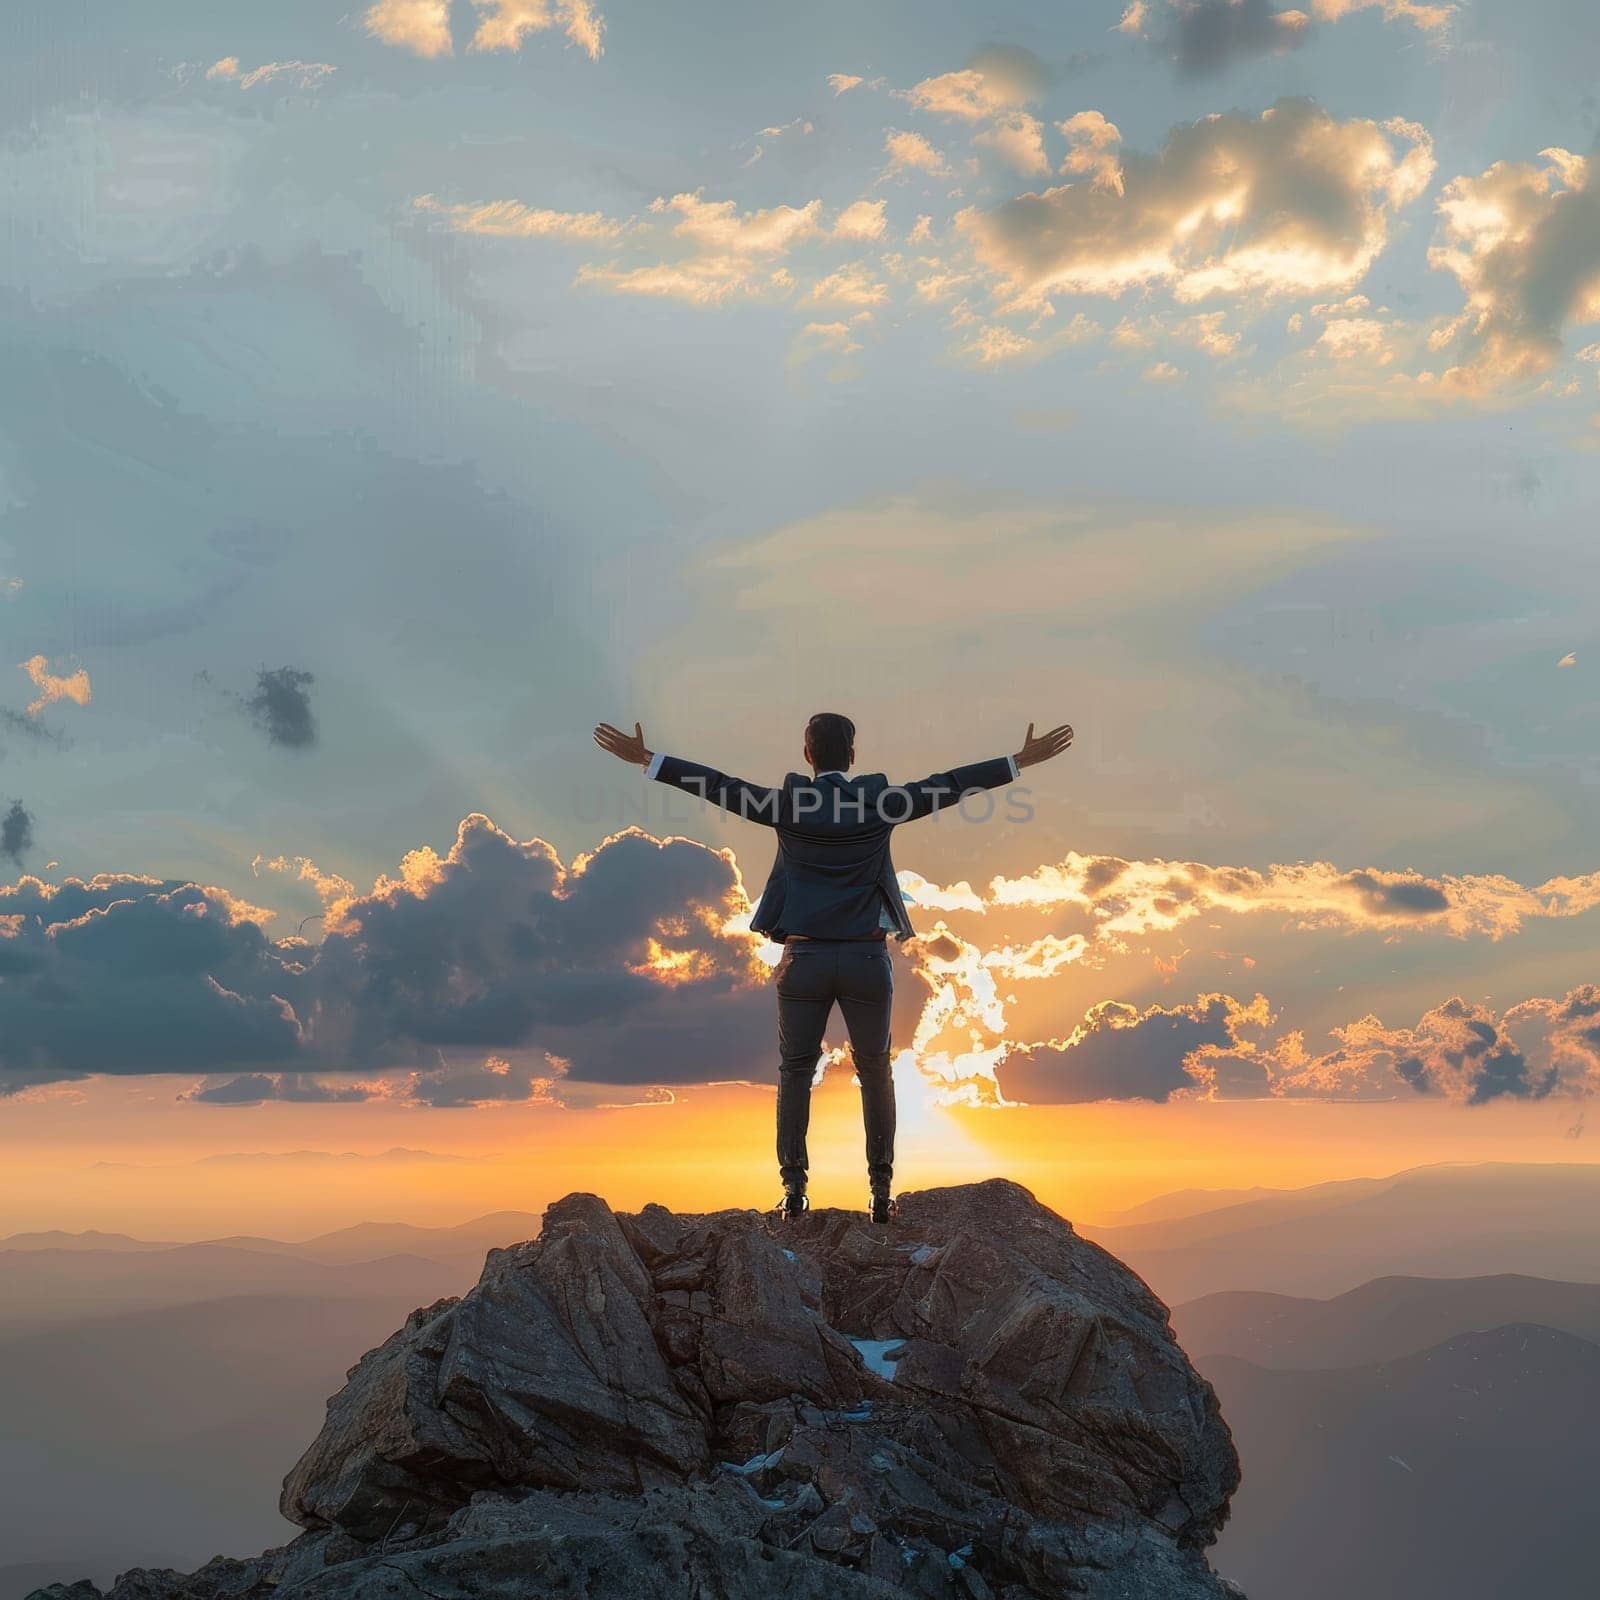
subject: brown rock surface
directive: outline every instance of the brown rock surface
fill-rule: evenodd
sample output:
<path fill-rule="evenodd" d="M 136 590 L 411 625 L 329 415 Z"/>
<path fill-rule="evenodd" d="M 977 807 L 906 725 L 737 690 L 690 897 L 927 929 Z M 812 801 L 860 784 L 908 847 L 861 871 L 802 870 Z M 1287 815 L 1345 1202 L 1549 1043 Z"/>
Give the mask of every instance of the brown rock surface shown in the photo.
<path fill-rule="evenodd" d="M 248 1562 L 217 1560 L 195 1574 L 130 1572 L 110 1590 L 113 1600 L 375 1600 L 380 1596 L 767 1599 L 771 1596 L 975 1600 L 1081 1595 L 1097 1600 L 1217 1600 L 1232 1592 L 1204 1561 L 1238 1481 L 1238 1462 L 1213 1394 L 1172 1339 L 1165 1309 L 1132 1273 L 1011 1182 L 992 1182 L 905 1195 L 897 1225 L 874 1229 L 860 1214 L 821 1210 L 791 1224 L 756 1212 L 615 1214 L 595 1196 L 572 1195 L 550 1208 L 537 1241 L 490 1254 L 480 1283 L 464 1297 L 426 1308 L 352 1369 L 318 1436 L 284 1482 L 283 1512 L 308 1531 L 288 1546 Z"/>

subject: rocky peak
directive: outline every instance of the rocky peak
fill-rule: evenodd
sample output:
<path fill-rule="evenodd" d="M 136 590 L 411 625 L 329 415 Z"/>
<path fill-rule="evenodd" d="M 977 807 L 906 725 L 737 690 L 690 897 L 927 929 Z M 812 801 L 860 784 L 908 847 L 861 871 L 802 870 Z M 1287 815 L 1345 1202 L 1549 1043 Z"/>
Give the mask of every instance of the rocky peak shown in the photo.
<path fill-rule="evenodd" d="M 528 1600 L 550 1596 L 762 1600 L 775 1593 L 818 1600 L 1013 1600 L 1068 1595 L 1114 1600 L 1217 1600 L 1233 1592 L 1204 1561 L 1239 1479 L 1237 1458 L 1214 1396 L 1173 1340 L 1164 1308 L 1136 1276 L 1013 1183 L 996 1181 L 905 1195 L 897 1225 L 873 1228 L 860 1214 L 826 1209 L 789 1223 L 757 1212 L 616 1214 L 596 1196 L 573 1194 L 549 1208 L 538 1240 L 489 1254 L 480 1282 L 465 1296 L 426 1307 L 351 1370 L 318 1436 L 284 1481 L 282 1512 L 306 1531 L 285 1548 L 245 1562 L 218 1559 L 194 1575 L 130 1572 L 109 1591 L 114 1600 L 360 1600 L 406 1595 Z M 40 1596 L 96 1595 L 77 1586 Z"/>

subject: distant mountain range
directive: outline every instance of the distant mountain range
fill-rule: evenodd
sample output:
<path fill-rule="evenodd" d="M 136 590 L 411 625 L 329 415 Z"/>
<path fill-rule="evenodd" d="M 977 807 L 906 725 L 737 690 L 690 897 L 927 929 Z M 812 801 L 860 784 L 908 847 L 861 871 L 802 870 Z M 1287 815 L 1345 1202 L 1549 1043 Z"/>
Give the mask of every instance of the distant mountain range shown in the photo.
<path fill-rule="evenodd" d="M 1134 1267 L 1170 1305 L 1229 1289 L 1251 1289 L 1298 1296 L 1334 1296 L 1377 1277 L 1400 1275 L 1455 1277 L 1516 1273 L 1576 1282 L 1600 1282 L 1600 1168 L 1600 1164 L 1490 1164 L 1423 1167 L 1385 1178 L 1334 1182 L 1120 1226 L 1080 1226 L 1081 1231 Z"/>
<path fill-rule="evenodd" d="M 410 1291 L 363 1298 L 304 1297 L 258 1294 L 110 1314 L 42 1332 L 0 1334 L 0 1562 L 0 1600 L 18 1600 L 47 1578 L 110 1575 L 137 1563 L 190 1568 L 220 1551 L 253 1550 L 293 1532 L 275 1513 L 278 1484 L 322 1419 L 325 1399 L 339 1388 L 352 1360 L 387 1337 L 416 1301 Z"/>
<path fill-rule="evenodd" d="M 1492 1329 L 1515 1323 L 1538 1324 L 1600 1344 L 1600 1284 L 1561 1283 L 1512 1273 L 1467 1279 L 1383 1278 L 1326 1301 L 1247 1291 L 1224 1291 L 1174 1308 L 1172 1322 L 1181 1344 L 1195 1358 L 1226 1354 L 1266 1368 L 1326 1369 L 1392 1361 L 1429 1348 L 1465 1331 Z"/>
<path fill-rule="evenodd" d="M 1600 1346 L 1549 1327 L 1515 1325 L 1467 1334 L 1396 1361 L 1330 1371 L 1270 1371 L 1230 1356 L 1198 1356 L 1195 1363 L 1214 1385 L 1243 1461 L 1243 1483 L 1212 1559 L 1254 1600 L 1503 1600 L 1513 1597 L 1575 1597 L 1596 1592 L 1593 1533 L 1583 1509 L 1600 1474 L 1600 1433 L 1586 1421 L 1600 1414 Z"/>
<path fill-rule="evenodd" d="M 231 1295 L 285 1295 L 318 1300 L 371 1299 L 425 1303 L 462 1287 L 462 1266 L 409 1255 L 389 1255 L 370 1260 L 337 1264 L 308 1260 L 279 1251 L 201 1244 L 152 1249 L 43 1249 L 0 1251 L 0 1333 L 196 1302 Z"/>

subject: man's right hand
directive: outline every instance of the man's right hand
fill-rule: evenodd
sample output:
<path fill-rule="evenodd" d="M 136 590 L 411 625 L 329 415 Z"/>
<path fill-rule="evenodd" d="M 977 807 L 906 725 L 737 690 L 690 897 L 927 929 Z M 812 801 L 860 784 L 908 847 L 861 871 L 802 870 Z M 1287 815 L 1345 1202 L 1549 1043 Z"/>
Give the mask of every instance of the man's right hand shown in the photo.
<path fill-rule="evenodd" d="M 1072 742 L 1075 733 L 1070 725 L 1062 725 L 1041 736 L 1035 737 L 1034 725 L 1030 723 L 1021 749 L 1015 754 L 1014 759 L 1019 770 L 1023 768 L 1049 760 L 1066 750 Z"/>
<path fill-rule="evenodd" d="M 654 754 L 645 745 L 640 724 L 636 722 L 633 734 L 629 735 L 609 724 L 603 722 L 595 728 L 593 735 L 595 742 L 604 750 L 623 760 L 647 768 Z"/>

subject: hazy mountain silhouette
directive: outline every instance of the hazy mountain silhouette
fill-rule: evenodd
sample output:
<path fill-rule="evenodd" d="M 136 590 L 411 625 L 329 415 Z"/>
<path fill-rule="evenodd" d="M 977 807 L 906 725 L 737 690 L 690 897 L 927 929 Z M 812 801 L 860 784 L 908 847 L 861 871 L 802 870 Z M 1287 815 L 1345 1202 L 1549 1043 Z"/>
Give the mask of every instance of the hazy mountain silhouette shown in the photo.
<path fill-rule="evenodd" d="M 1159 1195 L 1124 1210 L 1101 1214 L 1095 1226 L 1101 1228 L 1117 1227 L 1148 1222 L 1171 1221 L 1257 1200 L 1282 1195 L 1291 1191 L 1261 1186 L 1239 1189 L 1185 1189 Z"/>
<path fill-rule="evenodd" d="M 1195 1357 L 1225 1353 L 1268 1368 L 1307 1369 L 1345 1367 L 1393 1360 L 1435 1346 L 1459 1334 L 1517 1323 L 1538 1323 L 1600 1344 L 1600 1284 L 1560 1283 L 1513 1273 L 1466 1279 L 1382 1278 L 1326 1301 L 1246 1291 L 1224 1291 L 1174 1308 L 1173 1323 L 1181 1344 Z"/>
<path fill-rule="evenodd" d="M 384 1338 L 415 1302 L 408 1292 L 361 1298 L 242 1296 L 97 1318 L 72 1327 L 0 1336 L 0 1546 L 0 1600 L 15 1600 L 65 1567 L 104 1579 L 137 1561 L 190 1568 L 224 1548 L 249 1549 L 284 1540 L 293 1531 L 275 1511 L 278 1484 L 322 1419 L 325 1398 L 337 1390 L 352 1359 Z"/>
<path fill-rule="evenodd" d="M 460 1267 L 415 1256 L 394 1255 L 374 1260 L 336 1265 L 273 1252 L 214 1245 L 186 1245 L 155 1250 L 39 1249 L 0 1252 L 0 1332 L 114 1315 L 142 1308 L 178 1305 L 236 1294 L 283 1294 L 312 1299 L 403 1299 L 414 1306 L 460 1288 L 463 1276 Z"/>
<path fill-rule="evenodd" d="M 177 1241 L 146 1241 L 125 1234 L 87 1230 L 77 1233 L 60 1230 L 47 1230 L 0 1237 L 0 1252 L 9 1251 L 61 1250 L 72 1251 L 96 1250 L 142 1252 L 175 1248 Z"/>
<path fill-rule="evenodd" d="M 1394 1362 L 1333 1371 L 1270 1371 L 1228 1356 L 1197 1357 L 1196 1364 L 1214 1385 L 1244 1463 L 1243 1483 L 1213 1559 L 1219 1570 L 1260 1600 L 1504 1600 L 1512 1596 L 1573 1597 L 1594 1592 L 1593 1533 L 1579 1508 L 1600 1472 L 1600 1433 L 1584 1420 L 1600 1414 L 1600 1346 L 1550 1328 L 1516 1325 L 1466 1335 Z"/>
<path fill-rule="evenodd" d="M 1085 1226 L 1080 1230 L 1132 1265 L 1169 1304 L 1228 1289 L 1253 1289 L 1302 1296 L 1334 1296 L 1376 1277 L 1412 1274 L 1455 1278 L 1517 1272 L 1562 1281 L 1600 1282 L 1600 1164 L 1487 1164 L 1421 1167 L 1386 1178 L 1327 1183 L 1182 1217 L 1114 1227 Z"/>

